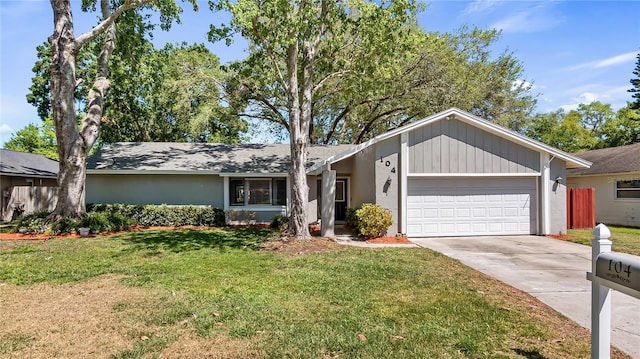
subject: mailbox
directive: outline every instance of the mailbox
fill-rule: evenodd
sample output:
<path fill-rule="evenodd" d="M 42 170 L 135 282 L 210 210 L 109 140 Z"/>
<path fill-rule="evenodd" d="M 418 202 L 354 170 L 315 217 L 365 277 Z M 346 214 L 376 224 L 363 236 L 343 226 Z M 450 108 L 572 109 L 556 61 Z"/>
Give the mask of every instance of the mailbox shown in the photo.
<path fill-rule="evenodd" d="M 598 277 L 634 290 L 640 291 L 640 258 L 616 253 L 600 253 L 596 260 L 596 277 Z"/>

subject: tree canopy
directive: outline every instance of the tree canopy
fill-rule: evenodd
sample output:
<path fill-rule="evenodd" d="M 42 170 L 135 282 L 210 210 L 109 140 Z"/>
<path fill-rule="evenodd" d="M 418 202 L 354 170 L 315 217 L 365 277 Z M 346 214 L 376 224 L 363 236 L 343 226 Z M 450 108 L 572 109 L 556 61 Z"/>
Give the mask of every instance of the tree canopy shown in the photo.
<path fill-rule="evenodd" d="M 633 73 L 636 77 L 629 80 L 633 87 L 627 91 L 631 93 L 633 99 L 630 108 L 636 110 L 640 110 L 640 52 L 636 57 L 637 59 L 635 68 Z"/>

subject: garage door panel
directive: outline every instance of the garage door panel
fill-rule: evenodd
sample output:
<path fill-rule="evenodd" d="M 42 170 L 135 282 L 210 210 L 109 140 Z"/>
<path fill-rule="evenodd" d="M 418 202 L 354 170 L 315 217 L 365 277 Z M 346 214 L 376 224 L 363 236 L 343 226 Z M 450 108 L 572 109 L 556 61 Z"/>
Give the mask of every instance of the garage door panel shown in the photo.
<path fill-rule="evenodd" d="M 409 236 L 475 235 L 534 234 L 536 222 L 535 199 L 536 187 L 534 178 L 511 178 L 461 179 L 410 179 L 408 188 L 407 213 L 408 222 L 407 229 Z"/>

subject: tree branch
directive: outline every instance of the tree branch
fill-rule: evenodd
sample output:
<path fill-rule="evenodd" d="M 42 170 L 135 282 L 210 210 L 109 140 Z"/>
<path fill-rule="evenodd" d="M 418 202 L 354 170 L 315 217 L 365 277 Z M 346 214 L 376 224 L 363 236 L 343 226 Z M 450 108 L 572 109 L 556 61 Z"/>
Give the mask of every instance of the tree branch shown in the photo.
<path fill-rule="evenodd" d="M 107 17 L 103 17 L 103 21 L 87 32 L 77 37 L 74 43 L 74 51 L 77 52 L 87 43 L 106 30 L 123 12 L 149 3 L 153 0 L 128 0 L 123 4 L 121 5 Z M 105 2 L 101 2 L 102 10 L 104 15 L 104 10 Z"/>

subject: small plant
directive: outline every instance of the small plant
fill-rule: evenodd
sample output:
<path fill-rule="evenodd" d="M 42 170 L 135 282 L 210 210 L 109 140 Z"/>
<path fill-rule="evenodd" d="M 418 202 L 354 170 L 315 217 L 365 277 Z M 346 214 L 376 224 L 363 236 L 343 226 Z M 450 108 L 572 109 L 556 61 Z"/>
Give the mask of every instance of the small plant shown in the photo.
<path fill-rule="evenodd" d="M 49 213 L 45 211 L 42 212 L 38 212 L 24 216 L 19 217 L 16 222 L 14 226 L 16 232 L 25 233 L 31 233 L 33 234 L 46 232 L 47 228 L 45 224 L 45 220 Z"/>
<path fill-rule="evenodd" d="M 356 216 L 358 219 L 358 227 L 357 225 L 358 232 L 366 238 L 376 238 L 384 235 L 388 229 L 393 223 L 393 219 L 389 210 L 385 209 L 378 205 L 369 203 L 364 203 L 356 212 Z"/>
<path fill-rule="evenodd" d="M 350 228 L 357 229 L 358 227 L 358 218 L 356 212 L 357 212 L 357 208 L 347 208 L 346 210 L 345 219 L 346 223 Z"/>
<path fill-rule="evenodd" d="M 273 229 L 281 230 L 285 230 L 288 228 L 289 218 L 288 216 L 283 216 L 285 215 L 277 214 L 272 220 L 270 226 Z"/>

